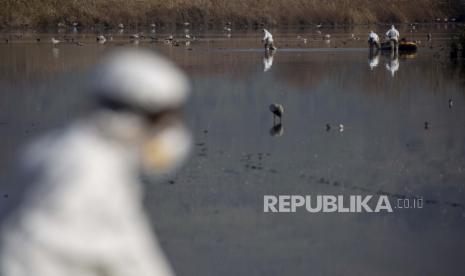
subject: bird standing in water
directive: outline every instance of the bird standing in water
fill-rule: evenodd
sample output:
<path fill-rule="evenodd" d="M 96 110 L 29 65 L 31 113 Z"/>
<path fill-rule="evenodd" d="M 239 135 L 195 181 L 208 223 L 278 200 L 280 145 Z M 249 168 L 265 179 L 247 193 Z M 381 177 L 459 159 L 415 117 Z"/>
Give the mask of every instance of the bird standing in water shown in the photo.
<path fill-rule="evenodd" d="M 279 123 L 281 123 L 282 118 L 284 111 L 284 109 L 282 105 L 280 104 L 274 103 L 269 106 L 269 110 L 273 113 L 273 121 L 275 122 L 277 116 L 279 119 Z"/>
<path fill-rule="evenodd" d="M 60 43 L 60 40 L 56 39 L 53 37 L 51 39 L 51 43 L 55 45 Z"/>

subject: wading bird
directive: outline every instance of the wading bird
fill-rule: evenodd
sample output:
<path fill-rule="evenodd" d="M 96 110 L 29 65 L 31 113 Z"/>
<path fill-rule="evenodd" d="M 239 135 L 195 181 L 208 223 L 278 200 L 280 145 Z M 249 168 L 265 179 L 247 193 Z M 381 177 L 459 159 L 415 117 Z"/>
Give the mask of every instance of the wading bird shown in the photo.
<path fill-rule="evenodd" d="M 97 42 L 101 44 L 104 44 L 106 41 L 107 40 L 104 35 L 98 35 L 96 38 Z"/>
<path fill-rule="evenodd" d="M 60 43 L 61 41 L 57 39 L 56 40 L 53 36 L 51 39 L 51 43 L 55 45 Z"/>
<path fill-rule="evenodd" d="M 269 110 L 273 113 L 273 120 L 275 123 L 275 118 L 278 117 L 279 119 L 280 124 L 281 122 L 284 111 L 284 109 L 282 105 L 280 104 L 274 103 L 269 106 Z"/>

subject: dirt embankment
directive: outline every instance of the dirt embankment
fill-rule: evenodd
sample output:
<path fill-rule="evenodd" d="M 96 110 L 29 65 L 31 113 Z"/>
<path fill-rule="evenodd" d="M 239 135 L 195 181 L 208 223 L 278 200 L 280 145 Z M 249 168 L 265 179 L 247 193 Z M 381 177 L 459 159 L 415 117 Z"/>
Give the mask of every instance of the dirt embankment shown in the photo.
<path fill-rule="evenodd" d="M 354 24 L 384 22 L 430 22 L 439 18 L 460 18 L 464 10 L 463 1 L 457 0 L 441 1 L 429 0 L 282 0 L 131 0 L 0 0 L 0 27 L 55 27 L 60 22 L 67 24 L 76 22 L 85 27 L 93 26 L 97 24 L 111 27 L 121 23 L 131 26 L 145 25 L 153 23 L 161 25 L 180 24 L 187 22 L 198 25 L 213 26 L 230 22 L 235 26 L 242 26 L 258 24 L 277 25 L 287 25 L 318 23 L 335 23 Z"/>

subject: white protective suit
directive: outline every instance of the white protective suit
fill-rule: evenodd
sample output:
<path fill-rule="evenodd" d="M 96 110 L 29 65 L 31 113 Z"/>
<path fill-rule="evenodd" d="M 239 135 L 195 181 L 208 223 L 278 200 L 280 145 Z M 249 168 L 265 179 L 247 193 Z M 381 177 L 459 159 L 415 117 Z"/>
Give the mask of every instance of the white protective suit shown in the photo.
<path fill-rule="evenodd" d="M 101 96 L 131 107 L 123 110 L 104 107 L 66 127 L 37 140 L 26 153 L 23 162 L 24 171 L 33 173 L 27 184 L 24 197 L 20 204 L 5 220 L 1 226 L 0 239 L 0 275 L 5 276 L 156 276 L 172 276 L 173 272 L 164 255 L 151 228 L 143 207 L 142 199 L 143 193 L 139 179 L 141 170 L 154 175 L 168 172 L 180 163 L 186 156 L 190 147 L 190 135 L 180 124 L 165 121 L 157 123 L 144 116 L 144 112 L 156 112 L 166 108 L 176 108 L 185 101 L 188 90 L 187 81 L 183 73 L 163 58 L 142 50 L 120 50 L 105 61 L 96 71 L 94 88 Z"/>
<path fill-rule="evenodd" d="M 396 29 L 394 25 L 393 26 L 392 24 L 391 29 L 390 29 L 386 32 L 386 36 L 390 39 L 392 40 L 399 41 L 399 39 L 400 35 L 398 30 Z"/>

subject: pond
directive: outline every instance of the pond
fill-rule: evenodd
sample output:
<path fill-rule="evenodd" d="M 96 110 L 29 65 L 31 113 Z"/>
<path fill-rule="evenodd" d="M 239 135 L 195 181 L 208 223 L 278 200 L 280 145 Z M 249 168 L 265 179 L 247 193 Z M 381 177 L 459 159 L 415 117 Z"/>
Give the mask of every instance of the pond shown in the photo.
<path fill-rule="evenodd" d="M 231 36 L 219 31 L 191 31 L 198 39 L 176 47 L 160 41 L 143 41 L 131 47 L 150 48 L 167 56 L 181 67 L 191 79 L 192 93 L 184 113 L 184 118 L 194 137 L 193 153 L 182 169 L 162 182 L 145 182 L 145 205 L 163 249 L 178 275 L 465 275 L 465 88 L 463 68 L 448 61 L 448 40 L 456 30 L 451 24 L 419 27 L 414 33 L 405 25 L 401 32 L 420 42 L 418 52 L 394 55 L 387 52 L 370 55 L 365 43 L 369 27 L 361 26 L 354 29 L 312 29 L 272 30 L 278 50 L 272 55 L 265 55 L 260 43 L 260 32 L 251 30 L 232 32 Z M 6 194 L 14 190 L 16 161 L 22 147 L 47 131 L 66 125 L 89 110 L 86 82 L 88 70 L 102 54 L 127 42 L 127 34 L 114 34 L 114 40 L 101 45 L 95 42 L 95 33 L 68 34 L 82 42 L 82 47 L 70 42 L 52 46 L 49 41 L 52 36 L 60 38 L 65 34 L 26 34 L 20 39 L 0 44 L 0 163 L 2 167 L 0 193 Z M 264 213 L 263 195 L 386 195 L 392 199 L 423 198 L 424 208 L 396 209 L 391 213 L 308 213 L 303 209 L 293 213 Z M 275 123 L 269 107 L 274 102 L 285 107 L 281 124 Z M 426 41 L 426 33 L 432 33 L 432 41 Z M 325 33 L 332 35 L 328 41 L 322 38 Z M 155 34 L 163 39 L 167 33 Z M 376 28 L 382 34 L 383 25 Z"/>

